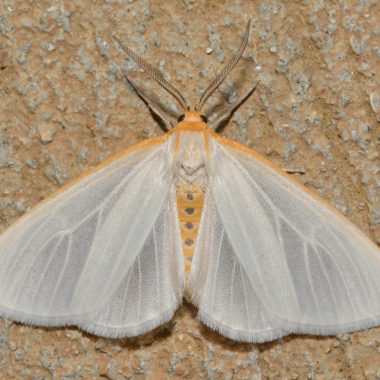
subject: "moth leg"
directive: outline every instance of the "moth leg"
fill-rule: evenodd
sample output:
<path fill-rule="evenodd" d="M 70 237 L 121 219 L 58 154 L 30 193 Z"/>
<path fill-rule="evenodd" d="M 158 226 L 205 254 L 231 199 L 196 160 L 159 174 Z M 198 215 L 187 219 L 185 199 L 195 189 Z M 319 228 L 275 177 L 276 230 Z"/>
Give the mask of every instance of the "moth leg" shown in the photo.
<path fill-rule="evenodd" d="M 224 122 L 229 119 L 236 109 L 253 93 L 257 86 L 259 82 L 256 82 L 253 86 L 238 99 L 238 101 L 228 107 L 225 108 L 218 113 L 216 115 L 213 119 L 209 124 L 209 127 L 214 130 L 218 129 L 219 126 Z"/>
<path fill-rule="evenodd" d="M 173 128 L 174 126 L 173 122 L 168 117 L 165 113 L 165 111 L 161 108 L 157 102 L 153 100 L 148 98 L 140 88 L 133 82 L 131 78 L 129 78 L 125 73 L 125 76 L 128 82 L 131 86 L 136 92 L 137 94 L 144 102 L 152 112 L 153 114 L 157 116 L 163 121 L 165 128 L 166 132 L 167 131 Z"/>

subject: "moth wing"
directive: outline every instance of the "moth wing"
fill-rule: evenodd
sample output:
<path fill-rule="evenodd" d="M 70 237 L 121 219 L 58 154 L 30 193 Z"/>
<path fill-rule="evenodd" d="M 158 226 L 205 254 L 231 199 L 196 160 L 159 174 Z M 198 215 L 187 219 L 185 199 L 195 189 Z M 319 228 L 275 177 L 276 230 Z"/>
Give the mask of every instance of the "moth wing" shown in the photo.
<path fill-rule="evenodd" d="M 77 325 L 88 331 L 105 336 L 135 335 L 149 330 L 170 318 L 181 299 L 183 276 L 181 264 L 181 249 L 178 236 L 178 222 L 174 216 L 176 211 L 172 193 L 171 140 L 162 139 L 156 143 L 152 143 L 124 155 L 87 176 L 23 217 L 0 236 L 0 313 L 14 320 L 40 325 Z"/>
<path fill-rule="evenodd" d="M 234 147 L 232 143 L 221 143 L 216 140 L 212 142 L 212 159 L 209 163 L 210 187 L 201 224 L 190 282 L 194 300 L 199 306 L 201 319 L 207 324 L 233 339 L 257 342 L 271 340 L 290 333 L 336 334 L 373 326 L 380 323 L 380 254 L 378 248 L 362 233 L 345 218 L 285 175 L 257 155 Z M 208 249 L 207 255 L 200 257 Z"/>
<path fill-rule="evenodd" d="M 213 329 L 234 340 L 260 342 L 274 339 L 282 335 L 280 329 L 273 327 L 261 304 L 256 289 L 252 286 L 239 258 L 235 253 L 219 212 L 211 189 L 206 193 L 194 256 L 192 261 L 189 284 L 190 293 L 192 301 L 199 309 L 198 316 L 200 320 Z"/>
<path fill-rule="evenodd" d="M 149 331 L 172 318 L 174 312 L 182 301 L 185 275 L 176 201 L 176 190 L 173 186 L 159 213 L 154 225 L 134 261 L 128 271 L 123 271 L 123 275 L 118 282 L 117 287 L 107 303 L 97 312 L 92 314 L 90 319 L 86 318 L 78 323 L 81 328 L 99 335 L 114 337 L 138 335 Z"/>

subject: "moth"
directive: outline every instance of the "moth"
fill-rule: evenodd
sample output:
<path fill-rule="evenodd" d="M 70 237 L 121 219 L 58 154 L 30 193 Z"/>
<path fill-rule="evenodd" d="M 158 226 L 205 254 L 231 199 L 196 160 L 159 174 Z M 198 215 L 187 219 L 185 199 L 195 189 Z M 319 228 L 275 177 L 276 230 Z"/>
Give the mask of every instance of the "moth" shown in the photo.
<path fill-rule="evenodd" d="M 29 212 L 0 236 L 0 314 L 13 320 L 33 325 L 52 326 L 74 325 L 96 335 L 116 338 L 143 334 L 171 319 L 186 293 L 199 310 L 199 320 L 223 335 L 237 341 L 265 342 L 293 333 L 330 335 L 362 329 L 380 324 L 380 255 L 377 246 L 337 211 L 259 154 L 244 146 L 221 137 L 215 131 L 219 124 L 228 118 L 233 110 L 255 90 L 254 85 L 237 103 L 226 109 L 211 122 L 201 113 L 202 107 L 238 62 L 247 44 L 250 24 L 248 22 L 241 44 L 233 56 L 204 92 L 196 106 L 192 109 L 178 90 L 155 69 L 116 38 L 119 44 L 131 58 L 177 100 L 183 111 L 174 127 L 158 107 L 132 84 L 154 113 L 160 116 L 169 130 L 165 135 L 149 139 L 130 147 L 70 184 Z"/>

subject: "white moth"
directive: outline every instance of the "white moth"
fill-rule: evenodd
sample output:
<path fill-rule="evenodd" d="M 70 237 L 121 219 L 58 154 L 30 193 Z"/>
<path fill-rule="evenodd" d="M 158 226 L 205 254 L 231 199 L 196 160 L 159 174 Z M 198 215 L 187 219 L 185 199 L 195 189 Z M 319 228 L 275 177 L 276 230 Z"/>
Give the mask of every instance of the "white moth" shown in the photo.
<path fill-rule="evenodd" d="M 182 95 L 155 69 L 118 41 L 129 56 L 178 100 L 184 110 L 176 126 L 165 135 L 139 143 L 91 171 L 31 211 L 0 236 L 0 314 L 13 320 L 34 325 L 53 326 L 75 325 L 86 331 L 105 337 L 133 336 L 144 333 L 169 320 L 182 301 L 185 290 L 199 310 L 199 317 L 207 325 L 235 341 L 264 342 L 292 333 L 335 334 L 366 328 L 380 324 L 380 256 L 377 246 L 340 214 L 261 156 L 246 147 L 218 136 L 213 130 L 253 91 L 254 87 L 235 104 L 209 124 L 199 110 L 240 59 L 248 40 L 249 22 L 242 43 L 232 58 L 203 94 L 195 110 L 191 111 Z M 163 118 L 168 128 L 172 125 L 164 114 L 140 92 L 151 109 Z"/>

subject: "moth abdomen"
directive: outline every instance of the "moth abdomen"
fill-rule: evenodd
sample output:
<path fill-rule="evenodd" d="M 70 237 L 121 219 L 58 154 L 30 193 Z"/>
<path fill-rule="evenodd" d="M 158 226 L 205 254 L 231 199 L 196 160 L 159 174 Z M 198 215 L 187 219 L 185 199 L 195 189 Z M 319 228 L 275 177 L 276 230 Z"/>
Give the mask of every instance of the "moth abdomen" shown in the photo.
<path fill-rule="evenodd" d="M 203 206 L 204 200 L 204 191 L 202 187 L 185 185 L 178 188 L 176 197 L 182 244 L 185 262 L 185 267 L 186 273 L 190 273 L 192 257 L 194 253 Z"/>

